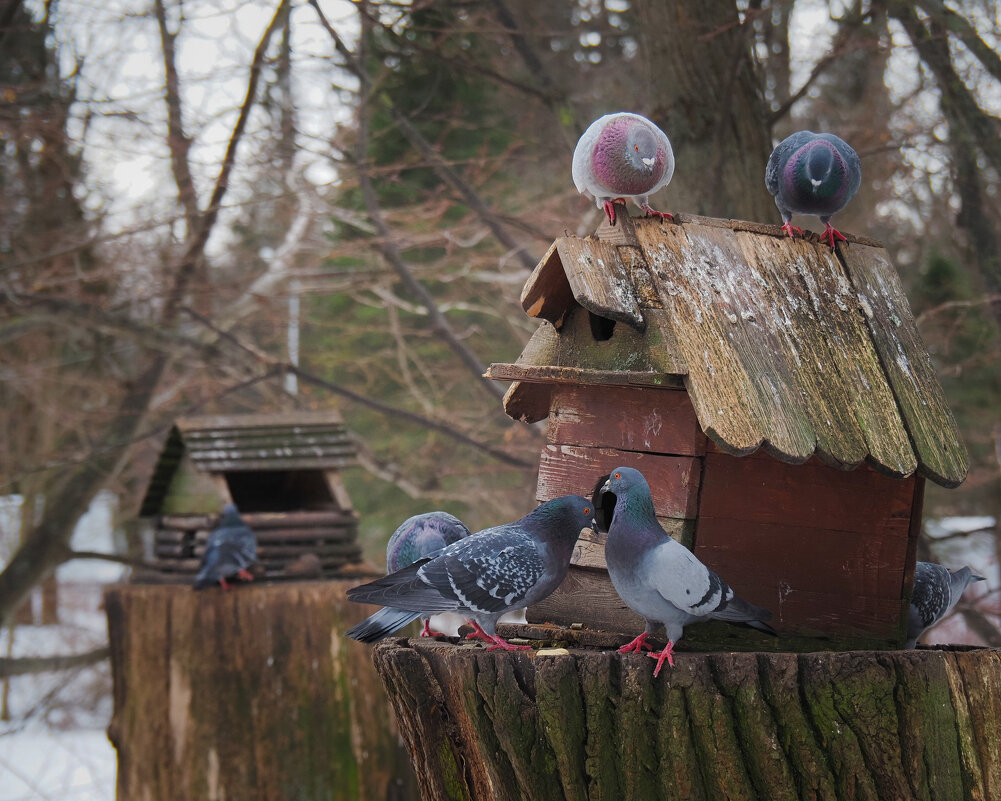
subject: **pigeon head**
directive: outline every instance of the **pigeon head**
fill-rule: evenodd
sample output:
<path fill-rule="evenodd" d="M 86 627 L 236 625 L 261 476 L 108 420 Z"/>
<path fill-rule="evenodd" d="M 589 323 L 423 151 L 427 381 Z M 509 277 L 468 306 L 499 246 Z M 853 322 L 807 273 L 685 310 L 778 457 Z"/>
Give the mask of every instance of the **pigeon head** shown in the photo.
<path fill-rule="evenodd" d="M 963 590 L 971 584 L 980 581 L 986 581 L 985 577 L 973 574 L 971 569 L 967 566 L 965 566 L 958 570 L 954 571 L 954 575 L 963 581 Z"/>
<path fill-rule="evenodd" d="M 237 507 L 234 503 L 226 503 L 222 509 L 219 524 L 220 526 L 237 525 L 243 523 Z"/>
<path fill-rule="evenodd" d="M 629 196 L 647 194 L 661 181 L 668 163 L 667 151 L 653 123 L 637 115 L 623 113 L 613 115 L 601 131 L 595 144 L 592 155 L 593 174 L 601 184 L 618 195 Z"/>
<path fill-rule="evenodd" d="M 581 531 L 592 526 L 594 508 L 591 501 L 579 495 L 566 495 L 542 504 L 523 519 L 522 523 L 541 539 L 569 540 L 570 544 L 575 542 Z"/>
<path fill-rule="evenodd" d="M 614 510 L 615 517 L 624 512 L 636 518 L 655 518 L 655 513 L 649 484 L 641 472 L 633 468 L 623 466 L 612 470 L 604 486 L 604 494 L 612 493 L 615 497 Z"/>
<path fill-rule="evenodd" d="M 839 208 L 847 202 L 850 185 L 849 169 L 844 157 L 830 140 L 818 138 L 807 143 L 792 154 L 785 168 L 784 180 L 788 194 L 793 203 L 821 203 L 832 208 Z"/>

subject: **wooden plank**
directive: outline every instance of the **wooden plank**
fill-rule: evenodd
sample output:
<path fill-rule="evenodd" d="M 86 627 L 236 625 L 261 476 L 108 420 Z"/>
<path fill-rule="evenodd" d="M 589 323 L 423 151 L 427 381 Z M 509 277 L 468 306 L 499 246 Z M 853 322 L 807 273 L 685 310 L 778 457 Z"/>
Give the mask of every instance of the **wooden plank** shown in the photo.
<path fill-rule="evenodd" d="M 636 300 L 630 277 L 620 259 L 616 247 L 593 238 L 562 237 L 556 241 L 558 255 L 576 301 L 586 309 L 599 316 L 625 323 L 641 330 L 645 327 L 645 322 Z"/>
<path fill-rule="evenodd" d="M 542 502 L 567 494 L 580 494 L 590 497 L 598 478 L 619 466 L 630 466 L 641 470 L 651 486 L 654 507 L 658 515 L 675 518 L 690 519 L 696 515 L 701 462 L 697 457 L 677 456 L 638 453 L 607 448 L 588 448 L 548 444 L 541 453 L 537 494 L 537 499 Z"/>
<path fill-rule="evenodd" d="M 559 239 L 549 249 L 530 276 L 523 288 L 521 299 L 522 306 L 528 316 L 549 320 L 558 330 L 562 325 L 563 321 L 574 302 L 572 289 L 562 266 L 557 250 Z"/>
<path fill-rule="evenodd" d="M 503 401 L 503 407 L 506 414 L 513 419 L 530 424 L 546 419 L 550 409 L 553 385 L 514 381 L 505 393 Z"/>
<path fill-rule="evenodd" d="M 850 248 L 839 247 L 838 252 L 858 293 L 865 317 L 916 452 L 921 474 L 946 487 L 958 486 L 966 477 L 969 467 L 969 457 L 908 304 L 899 277 L 882 249 L 853 244 Z"/>
<path fill-rule="evenodd" d="M 254 532 L 260 545 L 295 544 L 300 547 L 307 547 L 313 544 L 322 544 L 327 543 L 334 544 L 353 541 L 357 534 L 357 528 L 354 524 L 349 526 L 321 528 L 269 529 Z M 209 529 L 198 530 L 195 536 L 195 541 L 201 544 L 205 542 L 209 535 Z"/>
<path fill-rule="evenodd" d="M 507 363 L 492 363 L 485 374 L 489 379 L 507 381 L 523 381 L 529 383 L 580 384 L 663 387 L 668 388 L 679 388 L 683 386 L 681 377 L 652 372 L 639 372 L 584 369 L 572 367 L 548 367 L 524 366 Z"/>
<path fill-rule="evenodd" d="M 829 248 L 816 246 L 801 240 L 786 241 L 750 233 L 737 233 L 737 240 L 750 268 L 767 282 L 773 295 L 784 300 L 778 311 L 782 319 L 773 328 L 784 341 L 784 351 L 793 357 L 788 374 L 817 438 L 817 453 L 827 462 L 838 467 L 859 465 L 869 454 L 894 475 L 907 476 L 916 468 L 916 460 L 896 404 L 867 329 L 858 312 L 858 300 L 836 256 Z"/>
<path fill-rule="evenodd" d="M 258 512 L 241 513 L 242 519 L 257 532 L 267 529 L 282 528 L 307 528 L 315 526 L 321 528 L 351 524 L 357 522 L 359 516 L 353 511 L 318 510 L 314 511 Z M 163 515 L 160 519 L 160 527 L 188 531 L 213 528 L 218 520 L 218 515 Z"/>
<path fill-rule="evenodd" d="M 705 452 L 706 438 L 702 432 L 687 392 L 663 391 L 658 389 L 578 386 L 560 386 L 554 390 L 547 436 L 549 443 L 679 455 L 700 455 Z"/>
<path fill-rule="evenodd" d="M 703 429 L 721 448 L 735 455 L 748 454 L 764 443 L 781 458 L 793 462 L 804 462 L 814 451 L 817 441 L 798 396 L 792 389 L 786 344 L 768 323 L 783 300 L 772 293 L 763 278 L 749 270 L 734 233 L 730 229 L 688 224 L 681 226 L 643 226 L 636 229 L 674 330 L 681 353 L 689 370 L 686 382 Z"/>
<path fill-rule="evenodd" d="M 893 536 L 907 539 L 911 519 L 916 479 L 895 479 L 881 474 L 868 467 L 860 467 L 853 471 L 841 471 L 826 466 L 814 460 L 798 466 L 787 465 L 767 455 L 737 458 L 711 450 L 705 457 L 699 513 L 700 519 L 713 517 L 836 531 L 865 532 L 874 536 Z"/>

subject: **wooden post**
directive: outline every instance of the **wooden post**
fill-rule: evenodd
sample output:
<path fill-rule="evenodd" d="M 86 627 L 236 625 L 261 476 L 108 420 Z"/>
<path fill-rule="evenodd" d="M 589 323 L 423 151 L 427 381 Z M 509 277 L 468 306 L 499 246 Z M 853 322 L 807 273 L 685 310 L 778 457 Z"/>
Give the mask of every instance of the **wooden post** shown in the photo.
<path fill-rule="evenodd" d="M 372 663 L 372 649 L 346 638 L 343 631 L 366 615 L 367 608 L 346 601 L 345 591 L 360 580 L 352 579 L 192 591 L 188 586 L 123 586 L 110 589 L 105 596 L 110 635 L 115 709 L 108 735 L 118 752 L 118 801 L 197 801 L 226 798 L 247 801 L 348 801 L 416 798 L 415 783 L 385 694 Z"/>
<path fill-rule="evenodd" d="M 579 648 L 511 654 L 396 638 L 376 647 L 376 660 L 411 751 L 424 801 L 455 799 L 555 800 L 620 799 L 683 799 L 745 801 L 872 799 L 960 801 L 1001 797 L 1001 652 L 989 649 L 937 649 L 808 653 L 678 653 L 675 667 L 652 679 L 653 661 L 643 656 Z"/>

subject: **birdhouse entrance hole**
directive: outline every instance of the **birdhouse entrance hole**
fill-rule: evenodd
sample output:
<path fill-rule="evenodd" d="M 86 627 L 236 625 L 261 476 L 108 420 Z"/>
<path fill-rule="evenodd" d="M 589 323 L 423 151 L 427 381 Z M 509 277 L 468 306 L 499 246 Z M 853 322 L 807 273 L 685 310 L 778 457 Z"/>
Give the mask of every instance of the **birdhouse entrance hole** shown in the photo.
<path fill-rule="evenodd" d="M 231 471 L 223 474 L 232 499 L 242 512 L 285 512 L 298 510 L 315 511 L 340 508 L 322 471 L 312 470 L 288 470 L 284 471 Z"/>
<path fill-rule="evenodd" d="M 595 314 L 589 311 L 590 330 L 595 341 L 608 341 L 613 335 L 616 324 L 615 320 L 609 319 Z"/>

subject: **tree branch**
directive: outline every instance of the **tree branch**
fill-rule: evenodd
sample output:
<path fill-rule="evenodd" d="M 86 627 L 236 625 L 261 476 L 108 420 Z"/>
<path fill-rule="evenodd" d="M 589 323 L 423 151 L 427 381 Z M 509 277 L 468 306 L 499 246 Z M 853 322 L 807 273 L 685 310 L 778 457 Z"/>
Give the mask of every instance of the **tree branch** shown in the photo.
<path fill-rule="evenodd" d="M 1001 81 L 1001 57 L 979 36 L 974 28 L 966 18 L 948 7 L 940 0 L 918 0 L 917 5 L 923 9 L 931 16 L 938 19 L 949 32 L 957 36 L 980 63 L 995 79 Z"/>
<path fill-rule="evenodd" d="M 92 665 L 108 659 L 111 651 L 107 645 L 93 650 L 77 654 L 39 657 L 30 657 L 0 658 L 0 678 L 4 678 L 46 672 L 62 671 Z"/>

